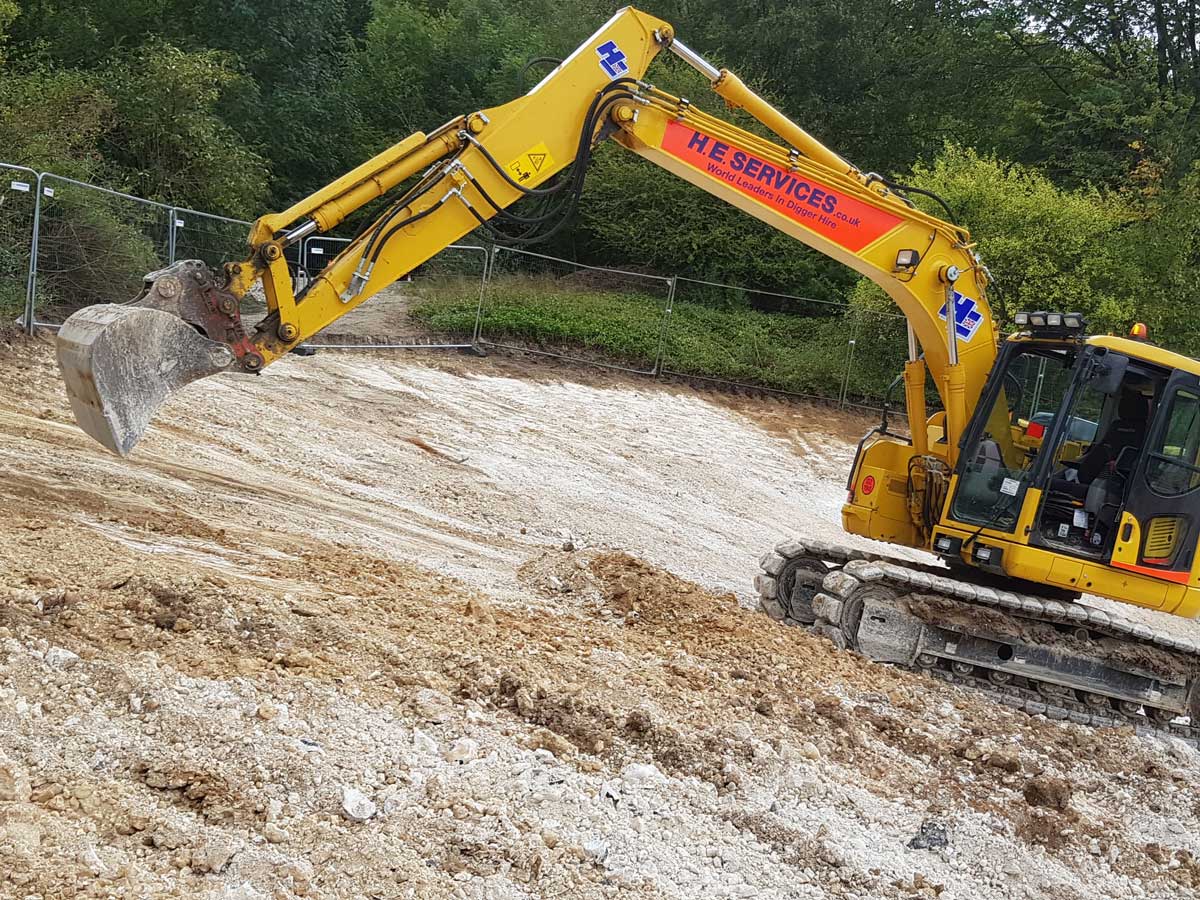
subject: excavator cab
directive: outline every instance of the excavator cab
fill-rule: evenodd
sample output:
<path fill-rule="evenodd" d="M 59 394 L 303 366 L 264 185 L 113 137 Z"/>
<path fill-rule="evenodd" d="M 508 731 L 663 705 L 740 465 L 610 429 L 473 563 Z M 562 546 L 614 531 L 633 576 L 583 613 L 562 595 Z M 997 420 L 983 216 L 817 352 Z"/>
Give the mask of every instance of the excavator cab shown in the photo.
<path fill-rule="evenodd" d="M 1074 592 L 1120 593 L 1152 608 L 1176 607 L 1197 592 L 1189 591 L 1200 522 L 1200 367 L 1196 362 L 1141 341 L 1114 337 L 1083 337 L 1082 320 L 1076 330 L 1062 326 L 1062 316 L 1054 316 L 1057 326 L 1033 326 L 1005 341 L 963 440 L 946 510 L 933 542 L 935 551 L 957 564 L 963 562 L 993 573 Z M 1146 577 L 1145 584 L 1132 591 L 1126 572 Z"/>

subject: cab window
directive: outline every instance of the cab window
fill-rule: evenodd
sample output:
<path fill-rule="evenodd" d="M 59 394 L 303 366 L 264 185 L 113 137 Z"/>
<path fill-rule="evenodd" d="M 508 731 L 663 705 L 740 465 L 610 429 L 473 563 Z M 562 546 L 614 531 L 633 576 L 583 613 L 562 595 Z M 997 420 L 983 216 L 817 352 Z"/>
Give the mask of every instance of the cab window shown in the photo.
<path fill-rule="evenodd" d="M 1200 396 L 1192 391 L 1182 389 L 1175 392 L 1170 402 L 1170 410 L 1161 439 L 1152 450 L 1147 469 L 1147 481 L 1152 490 L 1162 496 L 1179 496 L 1200 486 Z"/>

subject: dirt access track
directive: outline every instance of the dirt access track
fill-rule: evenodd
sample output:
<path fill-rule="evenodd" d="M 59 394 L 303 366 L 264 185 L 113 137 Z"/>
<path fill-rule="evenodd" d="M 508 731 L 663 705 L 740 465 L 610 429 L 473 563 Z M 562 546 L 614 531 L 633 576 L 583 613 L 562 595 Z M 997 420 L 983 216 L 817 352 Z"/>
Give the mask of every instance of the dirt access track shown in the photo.
<path fill-rule="evenodd" d="M 258 378 L 224 376 L 194 385 L 170 403 L 130 461 L 108 455 L 73 427 L 47 340 L 12 339 L 0 355 L 0 897 L 533 897 L 994 898 L 1195 897 L 1200 885 L 1200 754 L 1180 742 L 1035 720 L 942 684 L 872 664 L 797 629 L 782 629 L 750 609 L 749 583 L 759 552 L 796 531 L 834 538 L 845 468 L 864 422 L 781 401 L 741 399 L 519 360 L 329 352 L 283 360 Z"/>

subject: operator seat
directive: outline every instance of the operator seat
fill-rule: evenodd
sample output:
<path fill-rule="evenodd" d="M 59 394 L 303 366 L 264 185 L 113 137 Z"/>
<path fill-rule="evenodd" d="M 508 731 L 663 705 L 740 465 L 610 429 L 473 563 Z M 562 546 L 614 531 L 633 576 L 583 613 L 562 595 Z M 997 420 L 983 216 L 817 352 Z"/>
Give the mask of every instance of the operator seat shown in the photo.
<path fill-rule="evenodd" d="M 1079 459 L 1076 466 L 1078 481 L 1071 481 L 1059 475 L 1052 480 L 1051 489 L 1082 501 L 1087 498 L 1089 487 L 1100 475 L 1109 473 L 1120 459 L 1133 461 L 1144 440 L 1149 416 L 1149 403 L 1143 395 L 1135 391 L 1124 391 L 1118 401 L 1117 417 L 1112 421 L 1103 437 L 1093 443 Z"/>

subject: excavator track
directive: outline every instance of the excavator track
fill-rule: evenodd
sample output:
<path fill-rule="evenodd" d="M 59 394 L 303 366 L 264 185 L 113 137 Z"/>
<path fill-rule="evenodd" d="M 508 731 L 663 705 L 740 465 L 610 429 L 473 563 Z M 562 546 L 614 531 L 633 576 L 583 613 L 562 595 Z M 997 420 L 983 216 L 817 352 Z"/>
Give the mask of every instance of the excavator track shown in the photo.
<path fill-rule="evenodd" d="M 1133 727 L 1138 733 L 1171 736 L 1200 747 L 1200 643 L 1079 603 L 998 589 L 953 578 L 948 568 L 811 540 L 783 542 L 762 558 L 755 584 L 763 610 L 775 620 L 803 626 L 867 657 L 977 690 L 1006 705 L 1032 714 L 1094 727 Z"/>

